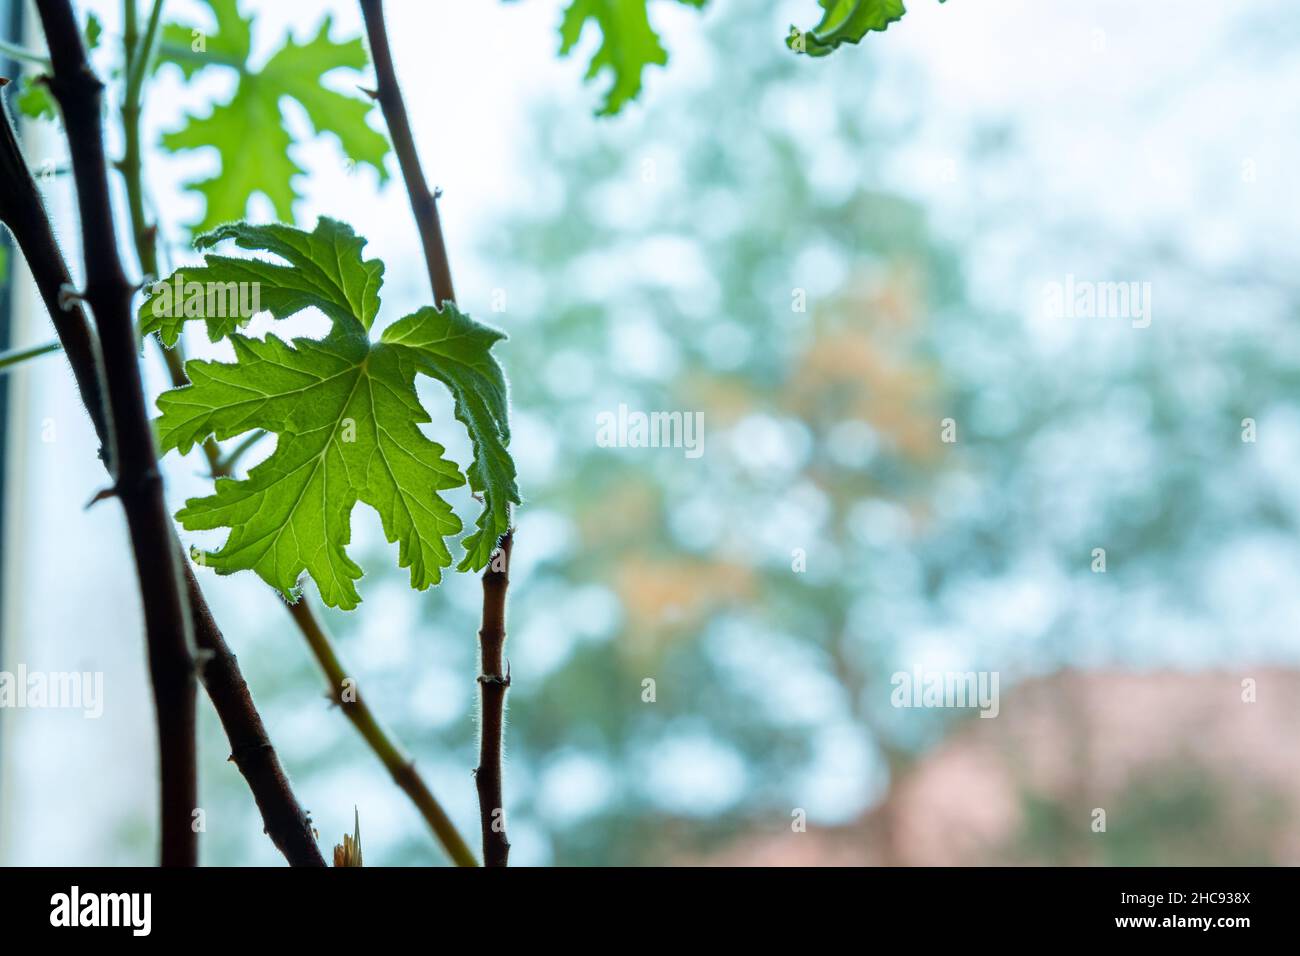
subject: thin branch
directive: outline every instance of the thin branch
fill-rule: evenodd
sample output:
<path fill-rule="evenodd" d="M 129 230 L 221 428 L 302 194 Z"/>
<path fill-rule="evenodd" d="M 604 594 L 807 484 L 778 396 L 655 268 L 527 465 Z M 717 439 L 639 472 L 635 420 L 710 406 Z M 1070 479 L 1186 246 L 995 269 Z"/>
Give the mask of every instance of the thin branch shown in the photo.
<path fill-rule="evenodd" d="M 161 278 L 158 259 L 157 225 L 149 221 L 145 207 L 145 192 L 143 182 L 143 151 L 141 133 L 144 81 L 158 44 L 159 28 L 164 0 L 155 0 L 143 37 L 139 34 L 136 0 L 124 0 L 124 21 L 123 50 L 127 79 L 121 109 L 124 146 L 122 158 L 117 165 L 123 177 L 132 229 L 133 241 L 141 271 L 147 280 Z M 174 387 L 189 384 L 184 371 L 185 353 L 180 341 L 171 349 L 164 347 L 160 338 L 155 337 Z M 203 440 L 203 450 L 212 471 L 216 473 L 221 457 L 221 447 L 211 435 Z"/>
<path fill-rule="evenodd" d="M 185 564 L 186 581 L 195 618 L 195 628 L 199 646 L 208 656 L 203 673 L 205 687 L 221 721 L 231 747 L 230 760 L 235 763 L 248 784 L 262 817 L 266 833 L 292 866 L 321 867 L 327 865 L 317 843 L 309 815 L 299 804 L 267 733 L 235 656 L 226 643 L 200 590 L 191 565 Z"/>
<path fill-rule="evenodd" d="M 400 88 L 397 81 L 383 15 L 382 0 L 360 0 L 377 80 L 377 97 L 389 129 L 420 236 L 436 306 L 440 308 L 444 301 L 456 301 L 448 258 L 440 222 L 436 195 L 430 191 L 421 166 Z"/>
<path fill-rule="evenodd" d="M 475 774 L 479 799 L 484 861 L 487 866 L 506 866 L 510 844 L 506 835 L 501 783 L 501 757 L 505 698 L 509 683 L 508 672 L 503 675 L 501 662 L 505 639 L 505 606 L 512 532 L 506 534 L 483 577 L 484 604 L 480 642 L 480 764 Z M 377 81 L 376 96 L 388 126 L 418 228 L 436 306 L 455 301 L 448 258 L 437 206 L 437 195 L 429 190 L 418 155 L 394 65 L 384 20 L 382 0 L 360 0 Z"/>
<path fill-rule="evenodd" d="M 54 73 L 48 83 L 63 112 L 76 183 L 86 269 L 85 299 L 94 316 L 104 360 L 106 397 L 114 427 L 114 489 L 126 513 L 143 603 L 149 664 L 157 715 L 161 796 L 161 862 L 166 867 L 198 864 L 198 837 L 191 818 L 198 802 L 195 711 L 196 677 L 190 609 L 184 589 L 144 394 L 131 309 L 133 286 L 126 278 L 117 248 L 101 122 L 102 84 L 90 68 L 70 0 L 38 0 L 37 6 L 50 50 Z"/>
<path fill-rule="evenodd" d="M 143 37 L 136 37 L 136 15 L 135 0 L 124 0 L 126 17 L 126 39 L 128 46 L 126 51 L 127 77 L 125 99 L 139 104 L 145 78 L 152 64 L 160 35 L 161 16 L 165 0 L 154 0 Z"/>
<path fill-rule="evenodd" d="M 144 395 L 131 313 L 132 285 L 126 278 L 117 249 L 100 117 L 103 86 L 89 66 L 70 0 L 39 0 L 38 8 L 50 48 L 54 73 L 48 83 L 64 114 L 76 184 L 86 267 L 85 299 L 93 313 L 104 359 L 106 399 L 114 427 L 114 489 L 126 513 L 143 603 L 150 672 L 157 714 L 161 799 L 161 861 L 164 866 L 197 865 L 199 841 L 191 820 L 198 801 L 195 712 L 196 680 L 189 604 L 185 598 Z"/>
<path fill-rule="evenodd" d="M 57 340 L 42 345 L 6 351 L 0 354 L 0 374 L 4 374 L 13 367 L 35 358 L 61 350 L 63 346 Z"/>
<path fill-rule="evenodd" d="M 311 650 L 326 676 L 330 699 L 341 707 L 342 711 L 382 762 L 397 784 L 413 801 L 455 864 L 470 867 L 478 865 L 474 856 L 420 775 L 411 759 L 380 725 L 338 657 L 329 638 L 304 596 L 287 608 L 307 640 Z"/>
<path fill-rule="evenodd" d="M 267 734 L 235 658 L 211 614 L 187 560 L 183 562 L 185 581 L 193 616 L 197 645 L 207 656 L 202 678 L 230 742 L 232 759 L 249 784 L 262 815 L 267 834 L 292 866 L 325 866 L 325 862 L 317 846 L 307 814 L 298 803 Z M 0 218 L 11 229 L 46 303 L 85 404 L 102 443 L 109 448 L 108 431 L 103 421 L 97 345 L 80 304 L 74 300 L 64 312 L 59 305 L 59 290 L 72 282 L 29 167 L 22 158 L 7 115 L 0 109 Z"/>
<path fill-rule="evenodd" d="M 103 407 L 100 385 L 102 375 L 99 348 L 84 310 L 78 300 L 60 302 L 60 290 L 71 284 L 70 274 L 53 232 L 35 179 L 21 152 L 9 115 L 0 104 L 0 218 L 10 229 L 26 260 L 73 372 L 79 392 L 102 444 L 100 455 L 107 468 L 112 447 L 111 432 Z"/>
<path fill-rule="evenodd" d="M 127 78 L 121 108 L 124 139 L 123 157 L 118 165 L 125 182 L 134 241 L 143 274 L 155 280 L 159 278 L 157 260 L 157 227 L 148 222 L 145 211 L 142 171 L 143 158 L 140 125 L 143 102 L 143 82 L 156 44 L 163 0 L 155 0 L 143 39 L 138 33 L 136 0 L 124 0 L 124 21 L 123 51 Z"/>
<path fill-rule="evenodd" d="M 47 70 L 51 67 L 49 58 L 35 51 L 14 43 L 0 39 L 0 54 L 13 60 L 31 63 Z"/>
<path fill-rule="evenodd" d="M 507 531 L 482 578 L 483 594 L 482 628 L 479 633 L 481 662 L 480 687 L 480 762 L 475 774 L 480 807 L 482 841 L 485 866 L 502 867 L 507 865 L 510 846 L 507 838 L 502 788 L 501 744 L 503 733 L 505 699 L 510 683 L 508 664 L 502 669 L 506 636 L 505 618 L 506 596 L 509 583 L 509 564 L 513 533 Z"/>

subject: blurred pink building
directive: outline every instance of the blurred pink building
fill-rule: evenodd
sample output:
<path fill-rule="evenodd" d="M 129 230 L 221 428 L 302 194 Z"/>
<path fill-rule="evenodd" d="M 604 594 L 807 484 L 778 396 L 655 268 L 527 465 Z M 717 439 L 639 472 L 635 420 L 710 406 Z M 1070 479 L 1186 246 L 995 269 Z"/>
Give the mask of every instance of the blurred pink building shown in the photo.
<path fill-rule="evenodd" d="M 1290 669 L 1244 668 L 1239 671 L 1187 672 L 1063 672 L 1004 690 L 1000 717 L 961 721 L 942 744 L 898 772 L 884 801 L 853 825 L 821 830 L 812 819 L 806 832 L 740 840 L 708 862 L 735 865 L 1235 865 L 1300 863 L 1300 673 Z"/>

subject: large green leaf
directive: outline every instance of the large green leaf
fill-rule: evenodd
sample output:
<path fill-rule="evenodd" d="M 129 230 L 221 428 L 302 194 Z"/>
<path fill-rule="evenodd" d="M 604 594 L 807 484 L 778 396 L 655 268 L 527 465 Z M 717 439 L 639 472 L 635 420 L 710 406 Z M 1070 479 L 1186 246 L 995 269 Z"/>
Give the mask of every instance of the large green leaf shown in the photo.
<path fill-rule="evenodd" d="M 280 101 L 286 96 L 300 103 L 317 134 L 334 133 L 344 153 L 354 162 L 373 166 L 382 182 L 389 177 L 384 162 L 388 149 L 387 139 L 366 122 L 372 103 L 323 86 L 323 77 L 338 68 L 361 70 L 368 64 L 365 49 L 359 36 L 342 42 L 330 39 L 332 20 L 327 15 L 314 38 L 302 45 L 291 37 L 258 70 L 251 66 L 252 19 L 240 14 L 236 0 L 205 0 L 216 21 L 216 32 L 207 33 L 188 24 L 172 23 L 165 25 L 159 63 L 173 62 L 189 77 L 206 68 L 234 69 L 239 79 L 230 101 L 214 105 L 206 116 L 187 115 L 183 126 L 162 136 L 162 146 L 171 152 L 215 147 L 221 166 L 216 176 L 190 181 L 186 187 L 205 197 L 205 215 L 192 227 L 199 233 L 219 223 L 242 219 L 252 195 L 265 194 L 281 219 L 293 220 L 293 203 L 300 198 L 293 181 L 303 171 L 289 154 L 294 142 L 286 128 Z"/>
<path fill-rule="evenodd" d="M 160 395 L 157 428 L 162 449 L 186 452 L 211 434 L 221 441 L 260 428 L 279 436 L 275 452 L 244 479 L 218 479 L 214 495 L 189 500 L 177 516 L 187 530 L 232 529 L 222 549 L 202 554 L 202 562 L 223 574 L 250 568 L 291 598 L 304 571 L 313 576 L 327 604 L 352 609 L 360 600 L 354 584 L 363 572 L 347 554 L 352 508 L 360 500 L 379 511 L 388 541 L 399 543 L 399 566 L 409 567 L 412 586 L 421 589 L 437 583 L 452 560 L 443 538 L 462 531 L 462 524 L 438 492 L 465 484 L 464 475 L 418 427 L 431 420 L 416 395 L 415 379 L 420 373 L 440 380 L 452 391 L 457 418 L 466 426 L 475 450 L 468 481 L 485 502 L 476 532 L 465 538 L 462 571 L 483 568 L 509 524 L 511 505 L 520 501 L 510 454 L 506 378 L 489 349 L 505 335 L 469 318 L 448 301 L 441 310 L 426 307 L 392 325 L 376 342 L 368 335 L 378 308 L 383 264 L 362 259 L 363 241 L 342 224 L 323 218 L 311 234 L 286 226 L 229 225 L 204 238 L 205 247 L 225 239 L 281 257 L 288 265 L 207 254 L 205 267 L 182 271 L 181 283 L 259 282 L 261 306 L 279 319 L 313 306 L 332 318 L 332 330 L 324 340 L 266 338 L 263 342 L 234 332 L 227 316 L 209 322 L 209 331 L 225 330 L 236 351 L 234 363 L 190 361 L 185 368 L 192 384 Z M 153 302 L 176 284 L 176 275 L 155 286 L 141 310 L 141 320 L 174 339 L 184 321 L 209 319 L 203 313 L 159 324 Z"/>

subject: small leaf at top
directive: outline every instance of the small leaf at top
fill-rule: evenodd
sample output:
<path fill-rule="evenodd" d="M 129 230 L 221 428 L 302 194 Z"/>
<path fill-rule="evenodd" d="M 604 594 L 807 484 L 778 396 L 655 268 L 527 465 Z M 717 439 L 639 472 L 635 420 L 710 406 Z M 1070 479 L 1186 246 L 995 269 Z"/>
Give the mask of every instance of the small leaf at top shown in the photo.
<path fill-rule="evenodd" d="M 183 126 L 162 136 L 162 147 L 173 152 L 211 147 L 217 149 L 221 170 L 212 177 L 190 181 L 185 187 L 205 197 L 206 211 L 192 229 L 201 233 L 219 223 L 243 219 L 251 196 L 265 194 L 281 219 L 292 220 L 294 203 L 300 198 L 293 179 L 304 172 L 288 154 L 294 142 L 286 128 L 280 105 L 282 97 L 289 97 L 301 104 L 316 134 L 333 133 L 350 160 L 374 167 L 382 183 L 389 177 L 384 162 L 388 152 L 388 140 L 366 122 L 372 103 L 325 87 L 323 78 L 338 67 L 361 71 L 368 60 L 360 37 L 340 42 L 329 38 L 333 20 L 327 15 L 314 38 L 303 45 L 291 37 L 257 70 L 249 63 L 253 20 L 240 14 L 236 0 L 206 0 L 218 27 L 211 35 L 188 24 L 166 24 L 158 62 L 176 64 L 188 79 L 205 68 L 234 68 L 239 79 L 230 101 L 215 105 L 206 116 L 187 115 Z"/>
<path fill-rule="evenodd" d="M 607 67 L 612 74 L 612 82 L 598 115 L 614 115 L 639 94 L 642 87 L 642 72 L 649 65 L 667 65 L 668 55 L 649 20 L 647 8 L 648 0 L 572 0 L 564 13 L 560 28 L 561 43 L 559 55 L 568 55 L 579 41 L 588 21 L 594 21 L 601 34 L 601 40 L 585 75 L 585 80 L 591 80 Z M 704 6 L 706 0 L 678 0 L 683 4 L 698 8 Z"/>

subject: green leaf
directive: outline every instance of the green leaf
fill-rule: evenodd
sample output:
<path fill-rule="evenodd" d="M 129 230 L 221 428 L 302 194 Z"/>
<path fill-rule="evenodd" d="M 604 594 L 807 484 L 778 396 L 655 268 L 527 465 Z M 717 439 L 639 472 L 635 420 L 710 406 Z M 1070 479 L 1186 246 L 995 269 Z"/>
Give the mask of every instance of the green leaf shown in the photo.
<path fill-rule="evenodd" d="M 246 283 L 244 301 L 251 301 L 255 289 L 258 308 L 281 320 L 311 306 L 319 309 L 338 324 L 359 324 L 362 333 L 368 331 L 378 313 L 383 264 L 376 260 L 362 261 L 361 250 L 365 244 L 347 225 L 323 216 L 311 234 L 283 224 L 255 226 L 244 223 L 230 223 L 195 238 L 194 246 L 203 251 L 229 239 L 245 250 L 271 252 L 292 264 L 288 266 L 256 259 L 205 255 L 206 265 L 179 269 L 163 282 L 154 285 L 138 310 L 142 334 L 159 333 L 166 346 L 174 346 L 186 321 L 200 317 L 205 321 L 210 339 L 215 342 L 233 333 L 252 317 L 231 306 L 230 288 L 225 283 Z M 214 293 L 209 307 L 208 292 Z"/>
<path fill-rule="evenodd" d="M 218 479 L 214 495 L 189 500 L 176 516 L 188 530 L 232 529 L 221 550 L 201 554 L 200 561 L 222 573 L 250 569 L 292 599 L 303 571 L 311 575 L 328 605 L 351 609 L 361 601 L 354 584 L 363 573 L 347 553 L 352 509 L 359 500 L 379 511 L 387 540 L 399 544 L 399 565 L 410 569 L 411 585 L 419 590 L 438 583 L 452 560 L 444 539 L 461 531 L 463 525 L 439 493 L 466 483 L 458 466 L 443 457 L 444 447 L 424 435 L 419 426 L 432 420 L 418 399 L 414 381 L 420 373 L 440 380 L 452 391 L 457 418 L 467 427 L 475 451 L 468 482 L 485 500 L 477 531 L 464 539 L 462 570 L 483 568 L 509 524 L 511 505 L 520 501 L 509 451 L 507 380 L 489 349 L 505 335 L 469 318 L 448 301 L 441 311 L 426 307 L 396 322 L 375 342 L 368 335 L 378 310 L 383 264 L 362 259 L 363 240 L 341 223 L 323 218 L 311 234 L 286 226 L 228 225 L 203 238 L 204 248 L 229 238 L 245 249 L 274 253 L 288 265 L 208 254 L 202 270 L 183 270 L 182 282 L 259 282 L 261 306 L 279 319 L 314 306 L 332 319 L 332 330 L 322 341 L 300 338 L 287 342 L 269 334 L 263 342 L 231 331 L 235 362 L 190 361 L 185 368 L 192 384 L 160 395 L 157 431 L 162 449 L 186 452 L 212 434 L 220 441 L 260 428 L 279 436 L 275 452 L 244 479 Z M 154 311 L 151 303 L 176 275 L 155 286 L 141 313 Z M 208 329 L 231 327 L 225 317 Z"/>
<path fill-rule="evenodd" d="M 30 118 L 38 118 L 56 120 L 58 116 L 56 105 L 53 97 L 45 83 L 40 81 L 44 75 L 40 73 L 30 73 L 23 77 L 21 90 L 15 98 L 15 104 L 20 113 Z M 88 51 L 99 48 L 103 31 L 102 23 L 94 13 L 89 12 L 83 34 Z"/>
<path fill-rule="evenodd" d="M 791 49 L 815 57 L 822 57 L 828 55 L 845 43 L 858 44 L 869 31 L 885 31 L 890 24 L 900 20 L 906 12 L 903 0 L 817 0 L 824 12 L 821 21 L 808 31 L 801 31 L 793 26 L 786 42 Z"/>
<path fill-rule="evenodd" d="M 406 347 L 417 370 L 444 383 L 454 396 L 455 415 L 466 427 L 474 447 L 474 459 L 467 471 L 471 490 L 482 495 L 485 504 L 477 524 L 478 531 L 463 541 L 467 554 L 458 567 L 461 571 L 485 567 L 501 536 L 509 530 L 511 504 L 519 502 L 515 468 L 507 448 L 510 439 L 508 423 L 508 389 L 504 374 L 489 351 L 492 345 L 506 336 L 500 331 L 480 324 L 456 310 L 453 304 L 445 302 L 442 312 L 426 307 L 389 327 L 380 338 L 383 342 Z"/>
<path fill-rule="evenodd" d="M 389 177 L 384 162 L 389 150 L 387 139 L 366 122 L 372 103 L 325 87 L 323 77 L 338 68 L 360 71 L 367 66 L 366 51 L 359 36 L 340 42 L 330 39 L 332 19 L 327 15 L 315 37 L 303 45 L 291 37 L 256 71 L 249 62 L 252 38 L 252 19 L 239 14 L 237 0 L 206 0 L 215 18 L 217 31 L 209 35 L 186 24 L 165 24 L 159 60 L 178 65 L 188 79 L 208 67 L 235 69 L 239 81 L 231 100 L 215 105 L 206 116 L 187 115 L 185 125 L 162 136 L 162 147 L 173 152 L 212 147 L 218 151 L 221 169 L 214 177 L 189 181 L 187 188 L 205 197 L 205 213 L 192 229 L 200 233 L 219 223 L 242 219 L 253 194 L 266 195 L 280 219 L 292 220 L 294 203 L 301 198 L 293 179 L 304 172 L 288 154 L 294 142 L 285 127 L 280 105 L 284 96 L 301 104 L 316 134 L 333 133 L 350 161 L 374 167 L 382 183 Z"/>
<path fill-rule="evenodd" d="M 57 112 L 54 100 L 46 85 L 33 76 L 24 76 L 21 89 L 15 98 L 15 105 L 22 114 L 30 118 L 57 119 Z"/>
<path fill-rule="evenodd" d="M 87 21 L 84 30 L 84 37 L 86 44 L 88 50 L 94 50 L 98 48 L 101 42 L 103 31 L 103 26 L 97 15 L 92 11 L 87 13 Z"/>
<path fill-rule="evenodd" d="M 560 29 L 561 43 L 559 55 L 568 55 L 579 41 L 588 21 L 594 21 L 601 33 L 601 41 L 584 77 L 588 82 L 608 67 L 614 78 L 597 115 L 614 115 L 639 94 L 642 87 L 642 73 L 648 65 L 666 66 L 669 57 L 649 20 L 647 9 L 648 0 L 573 0 L 564 12 Z M 701 8 L 707 0 L 678 0 L 689 6 Z"/>

